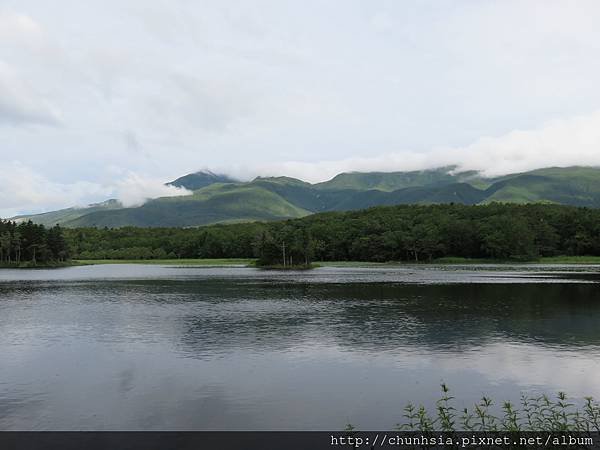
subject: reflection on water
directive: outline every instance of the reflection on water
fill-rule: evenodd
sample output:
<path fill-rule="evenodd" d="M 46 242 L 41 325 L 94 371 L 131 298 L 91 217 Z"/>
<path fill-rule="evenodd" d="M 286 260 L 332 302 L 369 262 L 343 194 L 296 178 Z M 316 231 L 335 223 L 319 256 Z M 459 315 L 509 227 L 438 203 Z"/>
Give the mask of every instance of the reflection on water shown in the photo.
<path fill-rule="evenodd" d="M 97 266 L 50 271 L 0 271 L 0 429 L 341 429 L 348 421 L 366 428 L 389 428 L 401 419 L 402 407 L 408 401 L 432 404 L 438 396 L 437 387 L 443 379 L 460 399 L 471 403 L 484 393 L 503 399 L 517 399 L 521 391 L 565 391 L 576 396 L 593 395 L 600 398 L 600 302 L 597 267 L 517 267 L 506 270 L 492 266 L 457 269 L 422 267 L 359 269 L 327 269 L 298 273 L 266 272 L 241 268 L 230 269 L 168 268 L 153 266 Z"/>

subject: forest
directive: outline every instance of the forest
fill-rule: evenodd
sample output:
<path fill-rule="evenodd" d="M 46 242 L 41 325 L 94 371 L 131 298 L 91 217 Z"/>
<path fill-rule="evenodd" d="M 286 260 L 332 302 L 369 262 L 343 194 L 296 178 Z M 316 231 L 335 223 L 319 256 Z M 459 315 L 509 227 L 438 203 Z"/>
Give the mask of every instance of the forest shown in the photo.
<path fill-rule="evenodd" d="M 304 265 L 314 261 L 400 261 L 425 262 L 447 256 L 484 259 L 526 261 L 545 256 L 570 255 L 600 255 L 600 210 L 547 204 L 529 204 L 523 205 L 493 203 L 485 205 L 471 206 L 457 204 L 433 205 L 404 205 L 372 208 L 360 211 L 320 213 L 298 219 L 274 222 L 258 222 L 216 225 L 194 228 L 82 228 L 62 230 L 73 259 L 153 259 L 178 258 L 258 258 L 258 263 L 265 265 Z M 47 242 L 44 254 L 55 256 Z M 28 254 L 31 258 L 31 243 L 27 241 Z"/>
<path fill-rule="evenodd" d="M 22 266 L 53 265 L 65 262 L 69 259 L 69 249 L 61 228 L 57 226 L 50 228 L 35 224 L 30 221 L 19 223 L 0 220 L 0 266 Z"/>

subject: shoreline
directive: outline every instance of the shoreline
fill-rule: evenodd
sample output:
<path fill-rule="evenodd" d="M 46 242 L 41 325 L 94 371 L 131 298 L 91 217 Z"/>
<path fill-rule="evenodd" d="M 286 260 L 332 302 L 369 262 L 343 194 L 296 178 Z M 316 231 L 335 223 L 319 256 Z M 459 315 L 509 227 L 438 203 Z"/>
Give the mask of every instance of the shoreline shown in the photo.
<path fill-rule="evenodd" d="M 428 265 L 442 265 L 446 266 L 459 265 L 479 265 L 488 264 L 512 266 L 517 265 L 535 265 L 539 264 L 558 265 L 600 265 L 600 256 L 560 256 L 558 257 L 544 257 L 529 261 L 455 258 L 451 257 L 422 262 L 402 261 L 373 262 L 365 261 L 316 261 L 312 263 L 312 268 L 325 267 L 372 267 Z M 121 260 L 114 259 L 98 260 L 73 260 L 74 265 L 122 264 L 178 265 L 203 266 L 242 266 L 261 268 L 254 265 L 257 259 L 235 258 L 233 259 L 185 259 Z M 263 268 L 277 270 L 280 266 L 265 266 Z"/>
<path fill-rule="evenodd" d="M 0 270 L 3 269 L 46 269 L 63 268 L 76 266 L 81 265 L 73 261 L 64 261 L 66 262 L 54 263 L 41 263 L 34 265 L 28 262 L 16 264 L 10 263 L 12 264 L 0 264 Z"/>
<path fill-rule="evenodd" d="M 222 267 L 246 267 L 267 270 L 310 270 L 322 267 L 345 268 L 392 267 L 401 266 L 471 266 L 486 265 L 521 266 L 548 265 L 600 265 L 600 256 L 559 256 L 555 257 L 543 257 L 536 260 L 524 261 L 513 260 L 472 259 L 453 257 L 441 258 L 436 260 L 420 262 L 404 261 L 371 262 L 367 261 L 316 261 L 309 267 L 301 266 L 295 267 L 265 266 L 261 267 L 255 265 L 256 259 L 245 258 L 193 259 L 107 259 L 80 260 L 76 259 L 70 261 L 53 264 L 40 264 L 33 266 L 25 264 L 17 265 L 13 264 L 7 265 L 0 265 L 0 269 L 48 269 L 97 265 L 129 264 L 175 266 Z"/>

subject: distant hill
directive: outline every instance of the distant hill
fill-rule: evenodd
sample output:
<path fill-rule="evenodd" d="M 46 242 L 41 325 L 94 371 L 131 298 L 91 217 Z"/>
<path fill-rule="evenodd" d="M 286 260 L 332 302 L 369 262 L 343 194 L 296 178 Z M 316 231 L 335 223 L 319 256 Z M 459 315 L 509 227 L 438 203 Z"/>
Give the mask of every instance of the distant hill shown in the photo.
<path fill-rule="evenodd" d="M 486 204 L 493 201 L 517 203 L 531 203 L 542 202 L 562 204 L 577 206 L 600 207 L 600 168 L 573 167 L 571 168 L 552 168 L 536 170 L 530 172 L 503 177 L 491 185 L 486 191 L 487 195 L 485 200 Z"/>
<path fill-rule="evenodd" d="M 451 166 L 430 170 L 403 172 L 391 172 L 343 173 L 336 176 L 332 179 L 328 181 L 316 184 L 315 187 L 326 190 L 352 189 L 357 190 L 377 190 L 389 192 L 410 187 L 418 187 L 449 184 L 460 182 L 470 179 L 479 178 L 476 172 L 463 172 L 456 174 L 452 173 L 455 167 Z"/>
<path fill-rule="evenodd" d="M 175 226 L 187 227 L 219 223 L 274 220 L 301 217 L 318 212 L 352 210 L 381 205 L 455 203 L 474 205 L 494 202 L 521 203 L 552 203 L 600 208 L 600 168 L 582 167 L 550 168 L 492 178 L 481 177 L 475 172 L 457 172 L 452 166 L 439 169 L 407 172 L 343 173 L 326 182 L 313 184 L 289 177 L 260 177 L 248 182 L 241 182 L 210 172 L 198 172 L 184 176 L 167 184 L 192 190 L 192 195 L 154 199 L 139 207 L 123 208 L 115 199 L 85 208 L 73 208 L 31 216 L 20 216 L 18 220 L 30 220 L 47 225 L 59 224 L 69 227 L 93 226 L 98 227 L 120 227 L 129 225 L 144 227 Z"/>
<path fill-rule="evenodd" d="M 218 223 L 228 223 L 246 221 L 271 220 L 302 217 L 312 213 L 295 205 L 276 194 L 251 183 L 243 184 L 232 184 L 217 183 L 195 191 L 191 196 L 169 197 L 152 200 L 139 207 L 123 208 L 113 211 L 95 211 L 62 224 L 68 227 L 81 227 L 85 226 L 104 227 L 138 226 L 143 227 L 185 227 Z"/>
<path fill-rule="evenodd" d="M 183 176 L 165 184 L 184 188 L 193 191 L 197 190 L 215 183 L 232 183 L 237 181 L 226 175 L 222 175 L 216 174 L 210 171 L 201 171 Z"/>
<path fill-rule="evenodd" d="M 45 226 L 53 226 L 57 224 L 63 225 L 71 221 L 88 214 L 99 211 L 106 211 L 110 210 L 121 209 L 122 205 L 115 198 L 101 203 L 93 204 L 83 207 L 74 207 L 40 214 L 32 215 L 26 215 L 14 217 L 10 219 L 19 222 L 30 220 Z"/>

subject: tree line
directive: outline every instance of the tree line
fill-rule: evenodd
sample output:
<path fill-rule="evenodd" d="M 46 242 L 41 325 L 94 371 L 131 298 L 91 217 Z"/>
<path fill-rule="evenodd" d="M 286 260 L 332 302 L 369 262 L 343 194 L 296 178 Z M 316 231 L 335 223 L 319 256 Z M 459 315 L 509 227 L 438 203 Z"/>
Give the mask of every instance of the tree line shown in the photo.
<path fill-rule="evenodd" d="M 48 229 L 42 225 L 35 224 L 30 221 L 17 224 L 11 221 L 0 220 L 0 265 L 4 266 L 19 265 L 26 265 L 49 264 L 63 262 L 69 258 L 69 249 L 61 228 L 58 225 Z"/>
<path fill-rule="evenodd" d="M 289 265 L 308 264 L 313 260 L 334 261 L 352 260 L 361 261 L 407 261 L 420 262 L 448 256 L 469 258 L 505 260 L 532 260 L 542 256 L 573 255 L 600 255 L 600 210 L 556 205 L 538 204 L 521 205 L 493 203 L 486 205 L 471 206 L 455 204 L 435 205 L 403 205 L 387 207 L 377 207 L 359 211 L 322 213 L 287 221 L 206 226 L 197 228 L 142 228 L 128 227 L 112 229 L 81 228 L 63 230 L 72 256 L 81 259 L 153 259 L 176 258 L 257 258 L 262 265 Z"/>

